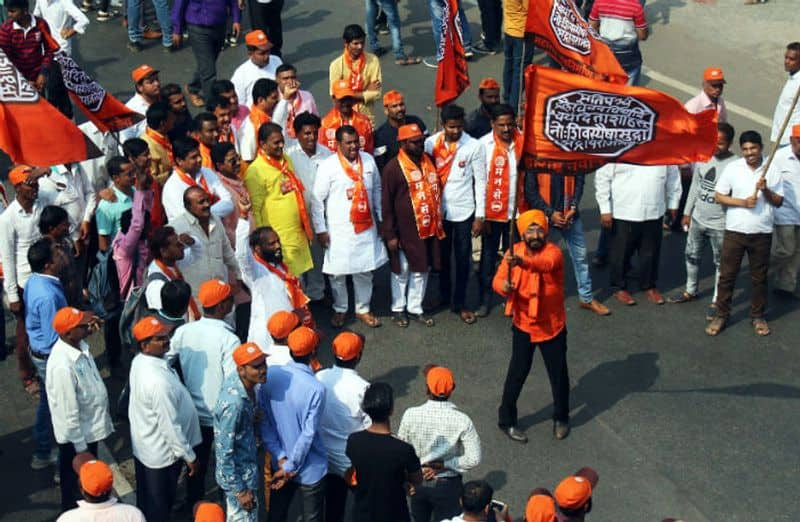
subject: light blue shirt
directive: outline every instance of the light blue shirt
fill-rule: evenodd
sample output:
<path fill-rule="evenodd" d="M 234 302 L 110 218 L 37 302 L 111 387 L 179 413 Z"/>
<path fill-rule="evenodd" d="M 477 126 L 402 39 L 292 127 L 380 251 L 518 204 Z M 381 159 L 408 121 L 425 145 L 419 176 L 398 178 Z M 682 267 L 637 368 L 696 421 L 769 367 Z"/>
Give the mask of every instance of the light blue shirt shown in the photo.
<path fill-rule="evenodd" d="M 260 386 L 258 393 L 258 404 L 265 412 L 261 425 L 261 437 L 272 457 L 272 469 L 277 470 L 280 459 L 287 458 L 282 468 L 287 472 L 297 472 L 295 480 L 302 485 L 311 485 L 320 481 L 327 474 L 327 454 L 319 432 L 319 426 L 325 400 L 325 386 L 315 378 L 312 369 L 307 365 L 290 361 L 285 366 L 269 366 L 266 383 Z"/>
<path fill-rule="evenodd" d="M 68 305 L 60 281 L 56 277 L 35 272 L 30 278 L 25 286 L 23 298 L 25 306 L 25 324 L 29 339 L 29 343 L 32 351 L 44 354 L 49 354 L 58 337 L 52 325 L 52 321 L 57 311 Z"/>
<path fill-rule="evenodd" d="M 226 379 L 220 392 L 218 401 L 214 410 L 214 441 L 216 460 L 216 481 L 227 494 L 236 494 L 246 490 L 256 491 L 258 484 L 258 470 L 254 420 L 255 406 L 249 397 L 238 375 L 234 374 Z"/>
<path fill-rule="evenodd" d="M 105 235 L 112 239 L 116 236 L 120 228 L 120 223 L 121 215 L 127 210 L 131 209 L 133 204 L 133 199 L 121 191 L 115 186 L 111 186 L 116 196 L 116 201 L 112 202 L 104 200 L 100 201 L 96 211 L 96 222 L 99 235 Z"/>

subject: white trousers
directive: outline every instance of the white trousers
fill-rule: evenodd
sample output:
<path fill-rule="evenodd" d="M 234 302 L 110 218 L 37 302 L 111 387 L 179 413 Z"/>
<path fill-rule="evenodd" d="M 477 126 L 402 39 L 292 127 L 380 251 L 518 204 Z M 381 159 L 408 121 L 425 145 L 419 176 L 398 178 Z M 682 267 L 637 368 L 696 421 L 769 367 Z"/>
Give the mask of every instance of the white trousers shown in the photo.
<path fill-rule="evenodd" d="M 351 274 L 353 280 L 355 303 L 355 313 L 359 314 L 368 313 L 370 310 L 370 305 L 373 287 L 373 276 L 372 272 Z M 347 275 L 329 275 L 329 280 L 331 287 L 333 299 L 333 311 L 340 313 L 345 313 L 349 305 L 349 300 L 346 281 L 347 281 Z"/>
<path fill-rule="evenodd" d="M 422 314 L 423 310 L 422 305 L 426 290 L 428 278 L 428 272 L 421 273 L 417 272 L 410 272 L 408 262 L 406 257 L 402 250 L 399 253 L 400 266 L 401 270 L 399 274 L 391 273 L 390 282 L 392 298 L 391 312 L 399 312 L 406 311 L 413 314 Z"/>

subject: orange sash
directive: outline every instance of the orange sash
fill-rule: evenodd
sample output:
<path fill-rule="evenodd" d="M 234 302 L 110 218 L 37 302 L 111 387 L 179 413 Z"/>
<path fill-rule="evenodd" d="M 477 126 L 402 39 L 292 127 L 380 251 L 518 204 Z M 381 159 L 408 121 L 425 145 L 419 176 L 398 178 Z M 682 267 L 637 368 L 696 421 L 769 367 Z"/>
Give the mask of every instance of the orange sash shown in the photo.
<path fill-rule="evenodd" d="M 280 160 L 277 160 L 259 150 L 258 155 L 279 172 L 288 179 L 292 186 L 301 220 L 304 231 L 308 240 L 312 242 L 313 236 L 313 232 L 310 221 L 303 194 L 306 189 L 302 183 L 292 170 L 284 154 Z"/>
<path fill-rule="evenodd" d="M 181 271 L 176 267 L 169 267 L 161 261 L 155 258 L 154 261 L 158 267 L 171 281 L 178 280 L 184 280 Z M 190 297 L 189 303 L 190 315 L 190 320 L 198 320 L 201 316 L 200 312 L 194 297 Z"/>
<path fill-rule="evenodd" d="M 223 134 L 221 131 L 219 137 L 219 142 L 222 143 L 222 142 L 235 143 L 234 133 L 233 132 L 231 128 L 228 132 L 229 133 Z"/>
<path fill-rule="evenodd" d="M 350 219 L 354 226 L 356 234 L 366 231 L 374 224 L 369 202 L 367 190 L 363 180 L 363 165 L 359 154 L 357 162 L 357 170 L 353 167 L 347 159 L 343 157 L 341 153 L 337 152 L 340 163 L 345 173 L 354 183 L 353 189 L 348 189 L 348 197 L 351 201 Z"/>
<path fill-rule="evenodd" d="M 350 125 L 354 127 L 359 135 L 359 142 L 362 150 L 371 154 L 373 151 L 373 129 L 368 117 L 361 114 L 354 110 L 351 119 L 345 119 L 337 109 L 333 108 L 323 119 L 321 125 L 319 133 L 319 142 L 333 152 L 337 150 L 335 135 L 336 131 L 343 125 Z"/>
<path fill-rule="evenodd" d="M 302 99 L 299 89 L 295 95 L 294 99 L 288 102 L 288 113 L 286 127 L 286 131 L 287 135 L 291 138 L 297 138 L 293 127 L 293 123 L 296 116 L 299 112 L 302 103 Z"/>
<path fill-rule="evenodd" d="M 432 151 L 436 170 L 442 190 L 449 177 L 452 165 L 456 154 L 457 146 L 457 142 L 446 142 L 444 131 L 435 141 Z"/>
<path fill-rule="evenodd" d="M 285 284 L 288 296 L 292 307 L 296 309 L 303 309 L 309 304 L 310 300 L 303 291 L 301 284 L 300 279 L 290 273 L 286 264 L 281 261 L 278 266 L 272 264 L 262 259 L 261 257 L 254 253 L 254 258 L 268 270 L 272 273 L 280 278 Z"/>
<path fill-rule="evenodd" d="M 351 88 L 352 89 L 357 92 L 362 92 L 365 88 L 364 72 L 366 63 L 366 53 L 362 51 L 358 59 L 354 62 L 346 48 L 343 55 L 345 70 L 350 72 L 348 80 Z"/>
<path fill-rule="evenodd" d="M 409 194 L 414 212 L 417 230 L 420 239 L 425 239 L 435 235 L 440 239 L 444 238 L 444 232 L 442 226 L 440 192 L 436 169 L 427 155 L 423 154 L 421 161 L 421 170 L 405 152 L 402 148 L 398 154 L 397 158 L 408 185 Z"/>
<path fill-rule="evenodd" d="M 537 183 L 540 194 L 545 203 L 557 211 L 564 213 L 568 211 L 575 203 L 573 199 L 575 191 L 575 180 L 574 176 L 561 176 L 564 181 L 564 201 L 560 202 L 551 202 L 551 180 L 553 175 L 548 173 L 539 173 L 537 176 Z"/>
<path fill-rule="evenodd" d="M 151 138 L 155 142 L 166 150 L 168 153 L 169 160 L 171 165 L 175 164 L 172 146 L 171 142 L 164 136 L 151 128 L 146 126 L 145 130 L 145 134 Z"/>
<path fill-rule="evenodd" d="M 508 148 L 502 144 L 498 136 L 494 134 L 495 144 L 489 166 L 486 193 L 486 207 L 485 212 L 486 220 L 504 222 L 508 221 L 508 208 L 510 196 L 510 179 L 508 155 Z M 513 138 L 515 156 L 518 166 L 520 161 L 524 141 L 522 133 L 515 129 Z"/>
<path fill-rule="evenodd" d="M 212 194 L 202 173 L 199 173 L 199 183 L 193 178 L 176 166 L 175 168 L 175 172 L 181 180 L 181 181 L 190 186 L 200 186 L 207 194 L 212 205 L 220 200 L 216 194 Z"/>
<path fill-rule="evenodd" d="M 201 155 L 202 161 L 202 167 L 213 169 L 213 165 L 210 148 L 198 140 L 199 146 L 199 151 Z"/>
<path fill-rule="evenodd" d="M 251 108 L 250 112 L 248 116 L 254 129 L 255 135 L 256 150 L 260 150 L 259 131 L 262 124 L 270 122 L 272 118 L 269 114 L 264 111 L 260 109 L 254 104 Z"/>

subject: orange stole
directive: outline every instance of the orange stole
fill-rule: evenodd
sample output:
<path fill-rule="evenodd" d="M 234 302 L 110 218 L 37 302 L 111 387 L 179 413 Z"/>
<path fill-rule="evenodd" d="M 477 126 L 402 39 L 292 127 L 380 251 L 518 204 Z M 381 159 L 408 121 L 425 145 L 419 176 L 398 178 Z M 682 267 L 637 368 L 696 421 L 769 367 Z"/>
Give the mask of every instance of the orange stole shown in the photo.
<path fill-rule="evenodd" d="M 374 223 L 371 210 L 369 204 L 368 194 L 363 179 L 363 165 L 359 154 L 357 161 L 357 170 L 353 167 L 347 159 L 337 152 L 340 163 L 345 173 L 355 184 L 353 188 L 348 191 L 348 196 L 351 200 L 350 219 L 353 224 L 356 233 L 360 233 L 365 231 L 372 227 Z"/>
<path fill-rule="evenodd" d="M 435 236 L 440 239 L 444 238 L 441 216 L 441 194 L 435 167 L 427 155 L 423 154 L 421 160 L 421 165 L 417 166 L 402 148 L 398 154 L 398 162 L 408 185 L 411 202 L 414 211 L 417 230 L 420 240 Z"/>
<path fill-rule="evenodd" d="M 486 194 L 486 207 L 485 212 L 486 220 L 503 222 L 508 221 L 508 208 L 510 196 L 510 176 L 508 162 L 508 148 L 501 143 L 499 137 L 495 134 L 495 143 L 488 171 Z M 513 140 L 515 148 L 515 157 L 519 166 L 524 141 L 522 133 L 515 129 Z"/>
<path fill-rule="evenodd" d="M 456 153 L 457 149 L 457 142 L 447 142 L 443 132 L 435 141 L 432 152 L 437 173 L 441 187 L 443 188 L 449 177 Z"/>

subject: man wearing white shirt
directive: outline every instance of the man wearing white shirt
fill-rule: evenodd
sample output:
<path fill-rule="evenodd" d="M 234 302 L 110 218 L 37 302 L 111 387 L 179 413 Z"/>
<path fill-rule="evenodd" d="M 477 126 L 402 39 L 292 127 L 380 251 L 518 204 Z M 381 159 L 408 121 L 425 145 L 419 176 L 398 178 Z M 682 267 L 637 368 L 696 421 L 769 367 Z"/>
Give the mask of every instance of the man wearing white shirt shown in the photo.
<path fill-rule="evenodd" d="M 125 105 L 134 111 L 144 116 L 149 106 L 160 99 L 160 88 L 159 71 L 146 64 L 142 64 L 133 70 L 131 74 L 136 93 Z M 120 131 L 119 140 L 120 145 L 131 138 L 138 137 L 144 132 L 146 125 L 146 120 L 142 119 L 139 123 Z"/>
<path fill-rule="evenodd" d="M 235 87 L 237 96 L 240 102 L 249 107 L 253 104 L 252 87 L 258 79 L 263 78 L 274 80 L 278 66 L 282 65 L 282 60 L 276 56 L 270 56 L 270 50 L 272 46 L 264 32 L 259 29 L 248 33 L 245 37 L 248 59 L 236 69 L 231 79 Z"/>
<path fill-rule="evenodd" d="M 148 522 L 166 522 L 170 519 L 179 476 L 185 462 L 190 476 L 197 472 L 198 465 L 194 448 L 202 442 L 198 416 L 191 396 L 165 358 L 165 354 L 169 351 L 171 327 L 152 316 L 146 316 L 133 327 L 132 332 L 140 351 L 132 361 L 129 380 L 130 398 L 128 413 L 136 479 L 137 504 Z"/>
<path fill-rule="evenodd" d="M 427 138 L 425 142 L 425 152 L 433 157 L 440 183 L 443 185 L 442 200 L 444 238 L 441 242 L 440 294 L 443 306 L 452 304 L 452 310 L 458 314 L 463 322 L 470 324 L 475 323 L 475 314 L 464 306 L 471 264 L 471 238 L 480 236 L 485 215 L 486 167 L 484 149 L 479 142 L 463 131 L 465 115 L 464 109 L 451 103 L 442 109 L 441 119 L 443 130 Z M 455 292 L 451 275 L 451 252 L 455 259 Z"/>
<path fill-rule="evenodd" d="M 353 280 L 356 317 L 370 327 L 380 326 L 380 322 L 370 311 L 373 272 L 388 261 L 386 250 L 377 233 L 377 227 L 381 213 L 381 181 L 379 172 L 372 156 L 360 151 L 359 136 L 355 128 L 349 125 L 343 125 L 336 130 L 337 153 L 321 163 L 314 181 L 314 200 L 312 206 L 312 220 L 317 239 L 325 250 L 322 272 L 329 276 L 334 303 L 331 324 L 336 328 L 342 328 L 349 303 L 346 282 L 347 276 L 351 275 Z"/>
<path fill-rule="evenodd" d="M 107 391 L 85 339 L 100 328 L 100 324 L 94 314 L 69 307 L 63 307 L 53 317 L 53 327 L 59 338 L 53 346 L 47 361 L 46 382 L 47 397 L 50 405 L 54 436 L 59 445 L 59 460 L 61 499 L 61 511 L 76 508 L 76 502 L 82 498 L 78 485 L 78 477 L 72 468 L 73 458 L 86 452 L 93 458 L 97 456 L 98 442 L 104 440 L 114 431 L 109 411 Z"/>
<path fill-rule="evenodd" d="M 343 520 L 347 497 L 348 487 L 344 477 L 352 464 L 345 452 L 348 438 L 351 434 L 368 428 L 371 424 L 371 420 L 361 408 L 363 397 L 369 383 L 358 374 L 355 369 L 361 359 L 365 339 L 359 334 L 352 332 L 342 332 L 333 339 L 332 347 L 335 358 L 333 367 L 319 371 L 315 376 L 324 385 L 326 390 L 324 407 L 319 426 L 319 432 L 327 452 L 328 460 L 328 473 L 326 477 L 326 520 Z"/>
<path fill-rule="evenodd" d="M 716 201 L 727 208 L 725 229 L 720 260 L 720 271 L 717 293 L 717 315 L 706 328 L 707 335 L 716 336 L 725 326 L 730 314 L 734 287 L 743 257 L 747 254 L 752 288 L 750 314 L 755 333 L 760 336 L 770 335 L 770 330 L 764 316 L 767 300 L 767 277 L 772 236 L 775 219 L 775 209 L 783 204 L 783 182 L 779 171 L 773 168 L 763 177 L 763 143 L 760 134 L 754 131 L 744 131 L 739 140 L 742 158 L 731 163 L 726 167 L 716 185 L 715 194 Z"/>
<path fill-rule="evenodd" d="M 651 303 L 660 305 L 665 302 L 656 286 L 662 236 L 661 219 L 667 209 L 675 220 L 681 195 L 680 175 L 677 166 L 646 166 L 610 163 L 597 170 L 595 178 L 596 197 L 601 215 L 601 226 L 611 231 L 609 263 L 610 281 L 615 297 L 622 303 L 629 306 L 637 303 L 627 289 L 626 276 L 632 254 L 638 252 L 640 286 Z"/>
<path fill-rule="evenodd" d="M 173 152 L 176 164 L 173 172 L 164 184 L 162 192 L 162 202 L 167 218 L 170 223 L 184 212 L 184 194 L 189 187 L 198 186 L 206 192 L 211 200 L 211 211 L 215 216 L 222 218 L 234 211 L 234 205 L 230 193 L 212 170 L 201 167 L 201 158 L 198 142 L 191 138 L 175 139 L 173 146 Z"/>
<path fill-rule="evenodd" d="M 170 225 L 154 230 L 149 240 L 150 251 L 153 260 L 147 268 L 145 280 L 145 295 L 148 309 L 155 311 L 161 310 L 162 306 L 160 294 L 164 284 L 168 281 L 183 278 L 178 264 L 192 254 L 188 244 L 192 239 L 187 235 L 180 237 Z M 181 242 L 186 241 L 186 245 Z"/>
<path fill-rule="evenodd" d="M 80 478 L 80 488 L 84 499 L 78 501 L 78 507 L 65 512 L 58 518 L 56 522 L 146 522 L 144 516 L 140 510 L 133 506 L 121 503 L 113 494 L 113 474 L 111 468 L 104 462 L 91 458 L 75 458 L 73 465 L 74 469 Z"/>
<path fill-rule="evenodd" d="M 71 39 L 77 34 L 84 34 L 86 28 L 89 24 L 89 21 L 85 14 L 74 4 L 72 0 L 37 0 L 32 15 L 43 18 L 49 25 L 52 35 L 61 48 L 67 55 L 71 55 Z"/>
<path fill-rule="evenodd" d="M 793 297 L 797 284 L 797 275 L 800 268 L 800 123 L 791 128 L 790 147 L 784 147 L 777 151 L 773 161 L 772 167 L 778 170 L 783 181 L 783 204 L 775 210 L 775 223 L 774 240 L 772 246 L 771 266 L 774 272 L 774 280 L 775 284 L 774 293 L 788 297 Z"/>
<path fill-rule="evenodd" d="M 202 439 L 202 443 L 195 448 L 198 464 L 198 472 L 187 478 L 187 504 L 192 506 L 203 497 L 205 489 L 205 478 L 208 467 L 210 453 L 214 442 L 213 413 L 223 382 L 229 377 L 236 374 L 236 365 L 233 358 L 233 352 L 240 343 L 232 328 L 225 322 L 225 318 L 233 309 L 233 299 L 230 285 L 218 279 L 213 279 L 203 283 L 198 290 L 198 300 L 204 316 L 198 320 L 179 327 L 174 331 L 171 340 L 171 348 L 168 356 L 178 357 L 184 384 L 192 397 L 198 415 Z"/>
<path fill-rule="evenodd" d="M 789 75 L 779 97 L 774 113 L 770 140 L 774 142 L 778 141 L 778 135 L 785 119 L 790 109 L 795 96 L 800 88 L 800 42 L 793 42 L 787 45 L 786 51 L 784 57 L 784 66 L 785 70 Z M 800 103 L 793 110 L 787 126 L 787 131 L 795 124 L 800 124 Z M 786 131 L 780 139 L 780 145 L 785 147 L 789 142 L 789 133 Z"/>
<path fill-rule="evenodd" d="M 259 141 L 258 134 L 259 129 L 264 123 L 271 122 L 277 123 L 283 128 L 286 123 L 288 102 L 280 98 L 277 83 L 269 79 L 257 79 L 252 88 L 253 105 L 249 106 L 250 110 L 248 117 L 242 124 L 237 134 L 237 138 L 241 159 L 246 162 L 251 162 L 256 158 Z M 287 130 L 284 128 L 284 136 Z"/>

